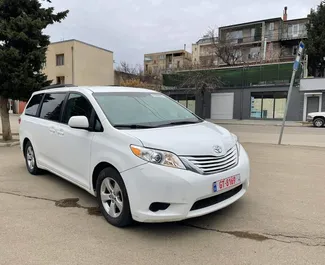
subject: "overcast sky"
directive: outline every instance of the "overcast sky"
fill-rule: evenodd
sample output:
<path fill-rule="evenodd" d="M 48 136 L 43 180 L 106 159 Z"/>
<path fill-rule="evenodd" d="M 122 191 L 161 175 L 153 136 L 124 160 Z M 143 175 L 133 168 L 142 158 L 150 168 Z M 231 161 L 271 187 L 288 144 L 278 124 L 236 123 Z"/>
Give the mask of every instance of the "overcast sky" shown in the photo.
<path fill-rule="evenodd" d="M 87 42 L 113 51 L 116 65 L 123 60 L 133 64 L 143 64 L 143 53 L 157 52 L 183 48 L 186 43 L 187 50 L 191 52 L 191 44 L 196 42 L 200 37 L 206 33 L 209 27 L 218 27 L 232 24 L 283 16 L 284 5 L 288 6 L 288 19 L 306 17 L 311 8 L 315 8 L 321 0 L 274 0 L 270 1 L 262 0 L 253 0 L 247 1 L 235 0 L 108 0 L 52 0 L 52 5 L 58 11 L 69 9 L 70 13 L 62 23 L 53 25 L 47 28 L 46 33 L 51 36 L 51 41 L 67 40 L 72 38 Z"/>

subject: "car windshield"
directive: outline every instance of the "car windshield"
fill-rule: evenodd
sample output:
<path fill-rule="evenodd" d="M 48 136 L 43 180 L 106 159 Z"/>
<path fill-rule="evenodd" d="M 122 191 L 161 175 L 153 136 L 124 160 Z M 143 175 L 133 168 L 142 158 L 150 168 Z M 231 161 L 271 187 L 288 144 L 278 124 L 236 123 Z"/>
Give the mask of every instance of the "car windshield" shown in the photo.
<path fill-rule="evenodd" d="M 201 122 L 202 120 L 193 114 L 188 110 L 174 101 L 160 93 L 150 92 L 110 92 L 106 93 L 94 93 L 93 95 L 108 119 L 114 127 L 121 129 L 125 128 L 138 129 L 143 129 L 156 127 L 171 126 Z"/>

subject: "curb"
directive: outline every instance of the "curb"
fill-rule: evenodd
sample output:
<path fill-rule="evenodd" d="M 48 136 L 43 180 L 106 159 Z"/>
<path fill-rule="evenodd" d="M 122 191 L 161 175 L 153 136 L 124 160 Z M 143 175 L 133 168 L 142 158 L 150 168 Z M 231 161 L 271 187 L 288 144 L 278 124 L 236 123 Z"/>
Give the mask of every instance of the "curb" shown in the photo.
<path fill-rule="evenodd" d="M 251 123 L 253 124 L 247 123 L 240 123 L 222 122 L 211 122 L 213 123 L 221 126 L 224 125 L 228 125 L 245 126 L 273 126 L 278 127 L 283 125 L 281 124 L 257 124 Z M 285 127 L 313 127 L 309 124 L 286 124 Z"/>
<path fill-rule="evenodd" d="M 0 148 L 3 147 L 11 147 L 19 145 L 21 143 L 18 141 L 13 141 L 15 142 L 5 143 L 0 143 Z"/>

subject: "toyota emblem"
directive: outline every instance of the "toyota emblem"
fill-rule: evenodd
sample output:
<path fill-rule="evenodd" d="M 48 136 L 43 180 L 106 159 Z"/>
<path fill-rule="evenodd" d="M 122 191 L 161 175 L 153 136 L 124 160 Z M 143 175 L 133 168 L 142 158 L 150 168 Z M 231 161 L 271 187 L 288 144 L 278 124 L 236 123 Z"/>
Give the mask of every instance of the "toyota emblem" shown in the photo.
<path fill-rule="evenodd" d="M 214 152 L 218 153 L 218 154 L 222 153 L 222 148 L 219 146 L 214 146 L 213 148 Z"/>

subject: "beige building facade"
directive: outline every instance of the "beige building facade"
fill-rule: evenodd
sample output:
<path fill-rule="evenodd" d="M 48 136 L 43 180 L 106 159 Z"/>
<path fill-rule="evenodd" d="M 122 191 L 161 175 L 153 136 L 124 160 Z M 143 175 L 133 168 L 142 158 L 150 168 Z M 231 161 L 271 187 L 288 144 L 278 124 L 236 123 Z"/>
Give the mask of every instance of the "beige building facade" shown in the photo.
<path fill-rule="evenodd" d="M 174 69 L 180 69 L 187 66 L 190 66 L 192 62 L 192 54 L 188 52 L 184 49 L 185 50 L 179 50 L 162 52 L 146 54 L 144 56 L 144 70 L 146 74 L 154 74 L 152 75 L 158 74 Z"/>
<path fill-rule="evenodd" d="M 88 85 L 92 85 L 96 86 L 103 85 L 114 85 L 113 52 L 87 43 L 73 39 L 59 42 L 54 42 L 49 45 L 46 55 L 46 64 L 44 65 L 43 72 L 47 75 L 48 80 L 52 80 L 52 84 L 72 84 L 81 86 Z"/>

